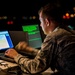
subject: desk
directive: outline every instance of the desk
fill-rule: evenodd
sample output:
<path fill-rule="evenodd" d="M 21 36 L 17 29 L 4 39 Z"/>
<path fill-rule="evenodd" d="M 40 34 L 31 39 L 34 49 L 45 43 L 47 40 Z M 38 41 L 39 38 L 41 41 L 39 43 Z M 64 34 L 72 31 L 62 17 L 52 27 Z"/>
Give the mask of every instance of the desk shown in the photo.
<path fill-rule="evenodd" d="M 37 74 L 38 75 L 52 75 L 53 71 L 52 72 L 50 68 L 48 69 L 42 73 L 41 74 Z M 22 72 L 22 75 L 30 75 L 28 74 L 23 74 Z M 35 74 L 35 75 L 36 75 L 36 74 Z"/>
<path fill-rule="evenodd" d="M 8 70 L 13 69 L 16 71 L 15 69 L 19 67 L 18 66 L 16 63 L 13 63 L 6 61 L 0 59 L 0 75 L 17 75 L 15 74 L 8 73 Z"/>
<path fill-rule="evenodd" d="M 13 63 L 2 60 L 0 60 L 0 68 L 4 70 L 5 70 L 9 67 L 14 67 L 19 66 L 15 63 Z"/>
<path fill-rule="evenodd" d="M 14 68 L 18 67 L 19 66 L 15 63 L 8 62 L 3 60 L 0 60 L 0 63 L 2 62 L 4 64 L 0 64 L 0 69 L 0 75 L 28 75 L 30 74 L 20 73 L 22 74 L 18 73 L 20 74 L 16 73 L 8 73 L 7 71 L 8 67 L 11 68 L 15 67 Z M 37 74 L 40 75 L 50 75 L 54 72 L 50 70 L 52 69 L 47 69 L 46 71 L 41 74 Z M 15 72 L 16 72 L 16 71 L 15 70 Z"/>

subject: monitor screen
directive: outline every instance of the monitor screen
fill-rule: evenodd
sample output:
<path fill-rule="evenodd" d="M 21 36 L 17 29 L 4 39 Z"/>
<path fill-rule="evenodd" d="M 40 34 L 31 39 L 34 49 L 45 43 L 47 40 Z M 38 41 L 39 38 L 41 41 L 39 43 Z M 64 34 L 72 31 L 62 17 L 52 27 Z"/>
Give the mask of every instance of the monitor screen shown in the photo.
<path fill-rule="evenodd" d="M 8 31 L 0 31 L 0 50 L 4 50 L 9 48 L 13 48 L 13 44 L 9 34 Z"/>
<path fill-rule="evenodd" d="M 28 32 L 29 41 L 29 45 L 35 48 L 39 48 L 38 49 L 41 47 L 42 41 L 41 35 L 40 31 L 39 26 L 38 24 L 31 24 L 27 25 L 22 25 L 22 28 L 24 32 Z"/>

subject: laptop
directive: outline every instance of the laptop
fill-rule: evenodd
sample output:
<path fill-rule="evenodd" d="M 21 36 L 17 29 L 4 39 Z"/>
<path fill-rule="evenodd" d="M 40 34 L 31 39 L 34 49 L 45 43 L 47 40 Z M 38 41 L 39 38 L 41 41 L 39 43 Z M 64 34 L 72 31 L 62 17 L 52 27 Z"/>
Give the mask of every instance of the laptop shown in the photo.
<path fill-rule="evenodd" d="M 24 41 L 28 43 L 29 45 L 28 39 L 29 41 L 28 37 L 29 39 L 28 34 L 27 32 L 19 31 L 9 31 L 9 34 L 13 43 L 14 47 L 15 46 L 21 41 Z"/>
<path fill-rule="evenodd" d="M 0 59 L 7 60 L 5 61 L 16 62 L 11 58 L 7 58 L 4 54 L 6 50 L 10 48 L 14 48 L 20 41 L 24 41 L 28 43 L 28 36 L 27 32 L 19 31 L 0 31 Z"/>

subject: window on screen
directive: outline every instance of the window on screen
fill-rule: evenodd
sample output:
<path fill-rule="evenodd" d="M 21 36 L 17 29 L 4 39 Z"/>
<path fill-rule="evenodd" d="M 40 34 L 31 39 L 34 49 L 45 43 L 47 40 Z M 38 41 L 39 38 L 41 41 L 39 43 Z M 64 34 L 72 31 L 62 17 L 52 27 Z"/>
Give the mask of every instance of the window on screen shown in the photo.
<path fill-rule="evenodd" d="M 29 25 L 23 25 L 22 27 L 23 31 L 27 32 L 26 31 L 28 32 L 29 41 L 29 45 L 35 48 L 40 48 L 42 43 L 41 33 L 40 32 L 39 25 L 37 24 L 33 24 Z"/>
<path fill-rule="evenodd" d="M 1 31 L 0 34 L 0 51 L 5 49 L 12 48 L 13 48 L 13 45 L 9 34 L 8 31 Z"/>

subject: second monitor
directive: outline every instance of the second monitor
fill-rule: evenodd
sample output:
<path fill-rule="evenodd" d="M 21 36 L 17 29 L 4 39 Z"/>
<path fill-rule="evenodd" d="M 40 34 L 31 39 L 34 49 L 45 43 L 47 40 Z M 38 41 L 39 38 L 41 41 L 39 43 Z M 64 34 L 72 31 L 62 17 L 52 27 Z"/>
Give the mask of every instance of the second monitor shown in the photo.
<path fill-rule="evenodd" d="M 29 45 L 35 48 L 39 48 L 38 49 L 40 48 L 42 43 L 42 39 L 40 29 L 38 24 L 30 24 L 28 25 L 22 25 L 22 28 L 24 32 L 28 32 L 29 41 Z"/>

